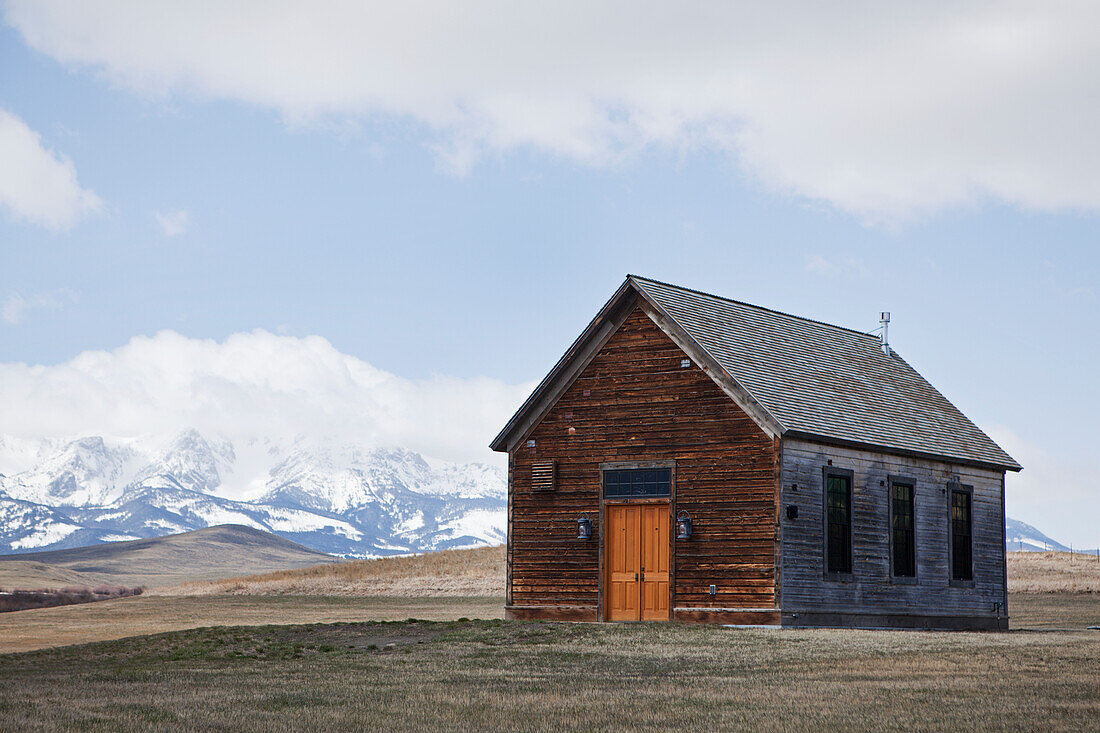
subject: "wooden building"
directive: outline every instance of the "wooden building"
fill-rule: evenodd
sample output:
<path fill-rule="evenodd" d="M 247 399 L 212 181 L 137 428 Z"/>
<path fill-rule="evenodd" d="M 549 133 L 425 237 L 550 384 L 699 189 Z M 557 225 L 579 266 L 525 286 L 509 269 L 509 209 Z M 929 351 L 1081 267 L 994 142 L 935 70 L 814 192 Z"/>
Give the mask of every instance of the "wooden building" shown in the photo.
<path fill-rule="evenodd" d="M 1006 629 L 1008 619 L 1004 529 L 1004 473 L 1022 468 L 876 336 L 630 275 L 490 446 L 509 455 L 506 611 L 509 617 L 582 620 L 672 620 L 775 625 Z"/>

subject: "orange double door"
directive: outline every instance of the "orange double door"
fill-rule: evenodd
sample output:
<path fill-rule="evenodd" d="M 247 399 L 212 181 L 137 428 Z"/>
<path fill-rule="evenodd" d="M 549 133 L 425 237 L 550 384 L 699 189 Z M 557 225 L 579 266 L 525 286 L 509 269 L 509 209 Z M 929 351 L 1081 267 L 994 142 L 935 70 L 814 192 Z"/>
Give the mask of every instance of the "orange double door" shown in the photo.
<path fill-rule="evenodd" d="M 669 620 L 670 543 L 669 539 L 670 513 L 669 504 L 660 504 L 609 504 L 605 506 L 606 533 L 605 538 L 605 621 Z"/>

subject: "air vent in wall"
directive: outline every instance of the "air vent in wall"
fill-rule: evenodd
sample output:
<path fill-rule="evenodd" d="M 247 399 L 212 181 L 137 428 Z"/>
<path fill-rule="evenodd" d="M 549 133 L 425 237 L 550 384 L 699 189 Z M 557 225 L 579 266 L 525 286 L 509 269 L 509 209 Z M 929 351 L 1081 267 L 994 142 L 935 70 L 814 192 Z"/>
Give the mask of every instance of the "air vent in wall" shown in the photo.
<path fill-rule="evenodd" d="M 549 461 L 540 461 L 532 464 L 532 491 L 538 492 L 553 491 L 556 489 L 556 461 L 551 460 Z"/>

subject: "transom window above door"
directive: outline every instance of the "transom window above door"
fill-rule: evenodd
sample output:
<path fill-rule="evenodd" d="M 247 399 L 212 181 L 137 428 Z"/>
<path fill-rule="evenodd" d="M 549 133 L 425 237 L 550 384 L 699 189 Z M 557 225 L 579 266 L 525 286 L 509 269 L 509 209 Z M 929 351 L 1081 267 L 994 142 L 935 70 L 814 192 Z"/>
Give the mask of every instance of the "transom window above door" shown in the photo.
<path fill-rule="evenodd" d="M 669 497 L 671 493 L 671 468 L 641 468 L 639 469 L 621 469 L 607 470 L 603 471 L 604 485 L 604 494 L 606 498 L 650 497 Z"/>

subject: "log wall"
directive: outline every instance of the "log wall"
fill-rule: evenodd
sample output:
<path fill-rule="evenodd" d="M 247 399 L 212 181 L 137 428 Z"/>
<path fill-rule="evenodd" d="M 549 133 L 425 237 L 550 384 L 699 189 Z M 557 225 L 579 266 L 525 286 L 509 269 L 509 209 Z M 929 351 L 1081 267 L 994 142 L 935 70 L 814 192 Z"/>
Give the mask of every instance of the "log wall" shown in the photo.
<path fill-rule="evenodd" d="M 673 540 L 673 597 L 670 605 L 691 616 L 693 609 L 775 609 L 776 458 L 776 444 L 695 364 L 680 366 L 686 354 L 667 337 L 638 305 L 527 438 L 535 441 L 534 448 L 521 441 L 509 456 L 508 604 L 526 615 L 540 607 L 556 607 L 571 615 L 597 614 L 600 598 L 599 562 L 603 527 L 600 496 L 600 463 L 630 461 L 674 461 L 674 512 L 687 509 L 694 521 L 694 536 L 688 540 Z M 557 461 L 556 490 L 545 492 L 531 491 L 532 463 L 551 459 Z M 577 519 L 583 512 L 593 521 L 593 541 L 577 541 Z M 716 585 L 716 595 L 709 595 L 709 585 Z"/>

